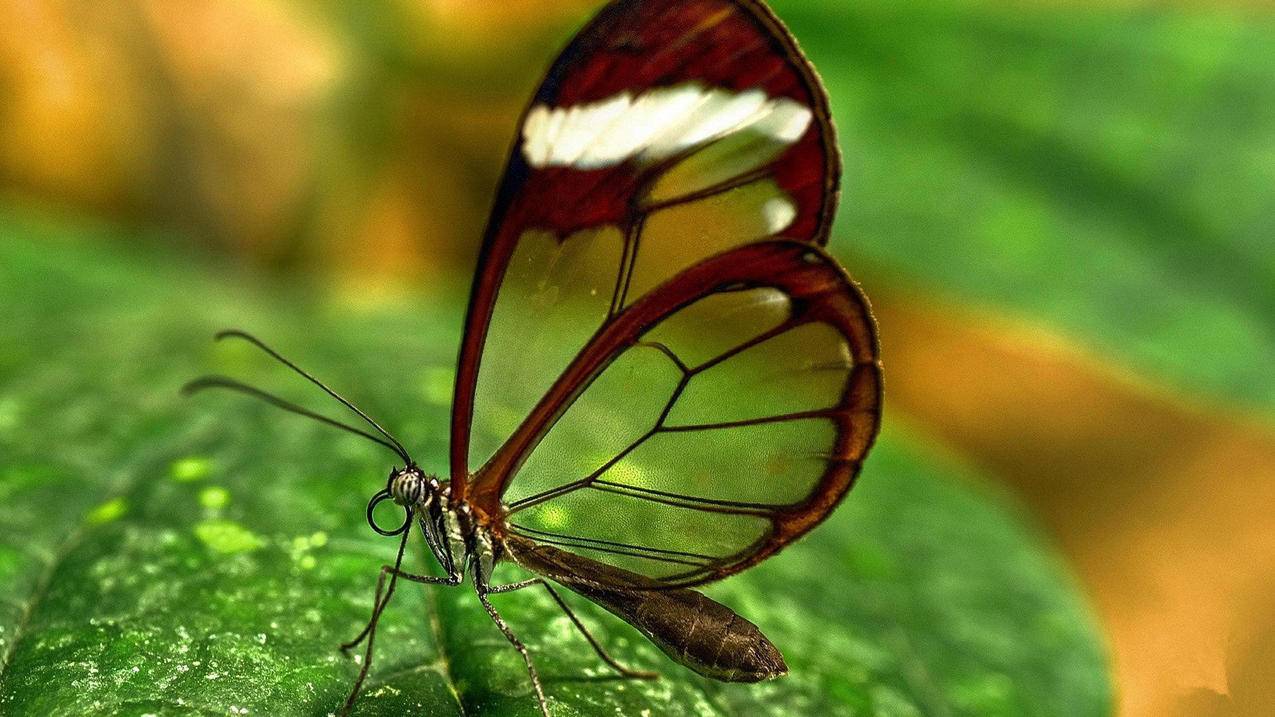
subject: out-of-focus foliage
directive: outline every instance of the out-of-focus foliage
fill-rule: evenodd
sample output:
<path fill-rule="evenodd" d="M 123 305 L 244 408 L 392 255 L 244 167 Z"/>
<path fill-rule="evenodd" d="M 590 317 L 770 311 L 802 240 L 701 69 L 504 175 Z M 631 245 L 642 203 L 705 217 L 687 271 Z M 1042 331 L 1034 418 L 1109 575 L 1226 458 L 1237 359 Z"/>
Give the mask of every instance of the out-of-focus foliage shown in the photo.
<path fill-rule="evenodd" d="M 27 308 L 17 317 L 22 343 L 0 345 L 4 397 L 0 407 L 0 448 L 7 457 L 0 480 L 0 648 L 0 708 L 7 713 L 324 714 L 338 706 L 357 668 L 334 649 L 366 619 L 378 565 L 392 557 L 395 542 L 376 538 L 362 523 L 362 501 L 381 486 L 392 455 L 234 397 L 201 396 L 185 403 L 176 394 L 197 356 L 264 385 L 297 385 L 252 352 L 211 351 L 206 342 L 212 327 L 248 316 L 344 391 L 357 397 L 418 449 L 423 466 L 444 466 L 447 370 L 456 322 L 427 319 L 415 306 L 360 316 L 341 309 L 310 313 L 240 284 L 178 267 L 173 257 L 122 253 L 79 244 L 39 244 L 25 238 L 0 245 L 0 303 Z M 633 630 L 597 610 L 588 613 L 602 640 L 630 663 L 659 668 L 667 677 L 656 683 L 616 683 L 545 595 L 534 590 L 497 599 L 507 618 L 533 646 L 550 695 L 561 714 L 803 714 L 1104 715 L 1110 700 L 1104 650 L 1060 565 L 997 496 L 951 480 L 969 471 L 922 447 L 919 435 L 901 426 L 888 433 L 853 499 L 809 540 L 712 592 L 759 624 L 788 655 L 790 677 L 755 687 L 711 683 L 672 665 Z M 532 714 L 534 709 L 521 661 L 490 623 L 467 586 L 452 590 L 403 585 L 384 620 L 372 683 L 359 714 Z M 6 217 L 4 227 L 30 238 L 42 230 Z M 72 352 L 74 361 L 47 360 Z"/>
<path fill-rule="evenodd" d="M 879 271 L 1046 321 L 1113 358 L 1188 391 L 1275 410 L 1275 373 L 1268 369 L 1275 338 L 1275 65 L 1256 58 L 1275 57 L 1275 17 L 1255 18 L 1226 9 L 1128 12 L 1070 6 L 1029 10 L 1007 3 L 959 3 L 945 7 L 878 0 L 817 4 L 797 1 L 775 3 L 802 41 L 830 86 L 849 172 L 837 232 L 840 248 Z"/>

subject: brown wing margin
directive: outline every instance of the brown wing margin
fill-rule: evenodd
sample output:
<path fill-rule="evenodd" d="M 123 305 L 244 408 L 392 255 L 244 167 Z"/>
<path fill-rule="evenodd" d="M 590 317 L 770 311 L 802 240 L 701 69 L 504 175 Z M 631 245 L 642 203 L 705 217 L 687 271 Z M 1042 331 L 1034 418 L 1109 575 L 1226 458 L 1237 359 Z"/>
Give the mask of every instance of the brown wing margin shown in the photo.
<path fill-rule="evenodd" d="M 806 103 L 815 115 L 815 128 L 772 165 L 773 176 L 796 200 L 800 214 L 784 236 L 825 245 L 836 206 L 841 168 L 825 90 L 795 41 L 775 16 L 760 0 L 619 0 L 606 6 L 562 52 L 518 123 L 521 128 L 531 108 L 538 104 L 570 104 L 602 98 L 620 89 L 695 81 L 736 89 L 756 87 Z M 623 166 L 600 173 L 534 171 L 523 158 L 521 132 L 515 139 L 486 231 L 468 307 L 455 384 L 450 439 L 450 471 L 453 501 L 465 500 L 470 473 L 470 429 L 473 418 L 480 364 L 499 290 L 514 252 L 527 229 L 547 229 L 564 236 L 574 229 L 614 224 L 628 234 L 640 219 L 631 210 L 641 187 L 652 181 L 649 171 L 633 177 L 633 167 Z M 720 50 L 732 61 L 701 67 L 676 63 L 667 51 L 660 62 L 651 61 L 651 54 L 689 40 L 704 23 L 682 22 L 698 13 L 709 19 L 729 13 L 732 22 L 745 24 L 764 41 L 759 60 L 746 65 L 734 35 L 722 35 Z M 686 28 L 682 37 L 666 38 L 670 28 Z M 599 197 L 595 187 L 617 187 L 610 195 Z M 677 22 L 666 21 L 671 13 L 677 13 Z"/>
<path fill-rule="evenodd" d="M 768 520 L 771 528 L 757 540 L 737 551 L 659 581 L 661 587 L 686 587 L 716 580 L 760 562 L 814 527 L 826 517 L 849 490 L 879 428 L 882 384 L 875 326 L 866 298 L 835 261 L 821 250 L 799 242 L 768 241 L 735 249 L 691 267 L 643 298 L 604 327 L 573 362 L 524 423 L 475 478 L 469 502 L 489 519 L 499 535 L 505 527 L 501 496 L 523 462 L 563 413 L 620 354 L 639 343 L 646 332 L 691 303 L 717 292 L 769 287 L 785 293 L 793 306 L 787 322 L 769 333 L 775 336 L 816 321 L 834 328 L 846 340 L 849 372 L 834 406 L 819 413 L 835 425 L 835 440 L 824 459 L 825 471 L 803 499 L 786 505 L 752 506 L 749 511 Z M 626 587 L 649 589 L 647 584 Z"/>

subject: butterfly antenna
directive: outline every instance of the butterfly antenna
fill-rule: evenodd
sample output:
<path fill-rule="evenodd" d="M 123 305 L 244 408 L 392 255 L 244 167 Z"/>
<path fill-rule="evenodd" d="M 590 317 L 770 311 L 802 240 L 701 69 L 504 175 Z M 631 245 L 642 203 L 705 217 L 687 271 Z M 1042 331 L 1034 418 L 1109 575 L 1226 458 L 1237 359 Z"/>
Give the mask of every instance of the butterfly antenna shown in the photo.
<path fill-rule="evenodd" d="M 224 376 L 210 375 L 190 381 L 182 387 L 181 392 L 186 397 L 207 389 L 227 389 L 251 396 L 282 409 L 365 438 L 392 450 L 410 464 L 410 460 L 400 448 L 381 437 L 309 410 L 252 386 Z"/>
<path fill-rule="evenodd" d="M 414 465 L 407 451 L 400 442 L 374 420 L 348 400 L 339 394 L 309 373 L 286 358 L 257 338 L 241 330 L 226 330 L 217 333 L 214 338 L 219 341 L 229 338 L 236 338 L 244 340 L 252 344 L 320 388 L 331 397 L 356 414 L 389 442 L 394 450 L 408 465 Z"/>

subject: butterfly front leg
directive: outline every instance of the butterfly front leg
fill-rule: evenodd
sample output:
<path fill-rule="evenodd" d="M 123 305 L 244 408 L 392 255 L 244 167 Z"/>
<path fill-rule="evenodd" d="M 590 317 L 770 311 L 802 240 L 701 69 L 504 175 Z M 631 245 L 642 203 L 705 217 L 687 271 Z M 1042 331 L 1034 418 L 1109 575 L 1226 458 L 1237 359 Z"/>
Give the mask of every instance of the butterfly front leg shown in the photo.
<path fill-rule="evenodd" d="M 340 649 L 346 653 L 362 642 L 367 641 L 359 674 L 339 714 L 343 717 L 349 714 L 360 692 L 371 666 L 376 629 L 382 614 L 392 597 L 399 578 L 421 584 L 455 586 L 463 581 L 463 573 L 456 568 L 453 560 L 447 560 L 444 566 L 449 574 L 445 577 L 419 575 L 406 572 L 400 569 L 408 540 L 410 530 L 404 530 L 394 565 L 383 565 L 379 573 L 376 587 L 372 614 L 366 626 L 355 638 L 341 645 Z M 432 549 L 434 542 L 426 531 L 426 537 Z M 387 587 L 386 576 L 390 576 Z"/>
<path fill-rule="evenodd" d="M 374 600 L 374 608 L 372 616 L 368 623 L 356 637 L 349 641 L 340 645 L 341 652 L 348 652 L 368 638 L 373 631 L 381 613 L 388 603 L 391 595 L 386 595 L 382 601 L 382 596 L 386 575 L 418 583 L 431 585 L 458 586 L 462 581 L 462 575 L 458 572 L 445 577 L 418 575 L 406 572 L 389 565 L 383 565 L 378 577 Z"/>

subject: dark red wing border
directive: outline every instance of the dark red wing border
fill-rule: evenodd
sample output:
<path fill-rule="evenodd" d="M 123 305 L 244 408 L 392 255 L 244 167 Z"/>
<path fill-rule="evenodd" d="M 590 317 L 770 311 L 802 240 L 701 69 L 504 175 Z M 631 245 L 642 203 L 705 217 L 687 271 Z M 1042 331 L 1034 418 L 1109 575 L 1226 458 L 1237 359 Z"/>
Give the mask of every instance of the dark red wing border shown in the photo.
<path fill-rule="evenodd" d="M 615 224 L 627 235 L 640 220 L 635 200 L 665 167 L 638 167 L 633 163 L 591 170 L 562 167 L 531 168 L 523 156 L 521 128 L 533 106 L 565 106 L 603 99 L 616 93 L 693 82 L 740 91 L 758 87 L 771 96 L 788 98 L 807 105 L 815 118 L 810 130 L 770 166 L 770 176 L 793 199 L 798 214 L 782 236 L 819 245 L 825 245 L 836 206 L 841 167 L 825 91 L 791 35 L 760 0 L 619 0 L 605 7 L 568 45 L 555 62 L 523 115 L 485 235 L 468 309 L 455 386 L 451 432 L 450 470 L 453 501 L 465 498 L 471 468 L 469 464 L 470 432 L 480 363 L 499 289 L 520 238 L 527 229 L 548 229 L 563 237 L 583 228 Z M 696 49 L 688 63 L 688 46 Z"/>
<path fill-rule="evenodd" d="M 875 323 L 865 296 L 834 259 L 817 247 L 783 240 L 757 243 L 726 252 L 686 270 L 621 313 L 594 338 L 514 435 L 475 478 L 469 500 L 499 530 L 503 522 L 501 495 L 523 461 L 563 413 L 607 366 L 662 320 L 708 294 L 738 288 L 775 288 L 789 297 L 793 307 L 791 319 L 777 333 L 815 320 L 833 327 L 847 339 L 851 372 L 835 407 L 824 413 L 838 429 L 824 474 L 809 495 L 799 503 L 774 510 L 768 517 L 772 525 L 770 532 L 753 545 L 711 567 L 660 584 L 664 587 L 685 587 L 713 581 L 753 566 L 822 522 L 849 490 L 877 434 L 880 422 L 882 383 Z"/>

